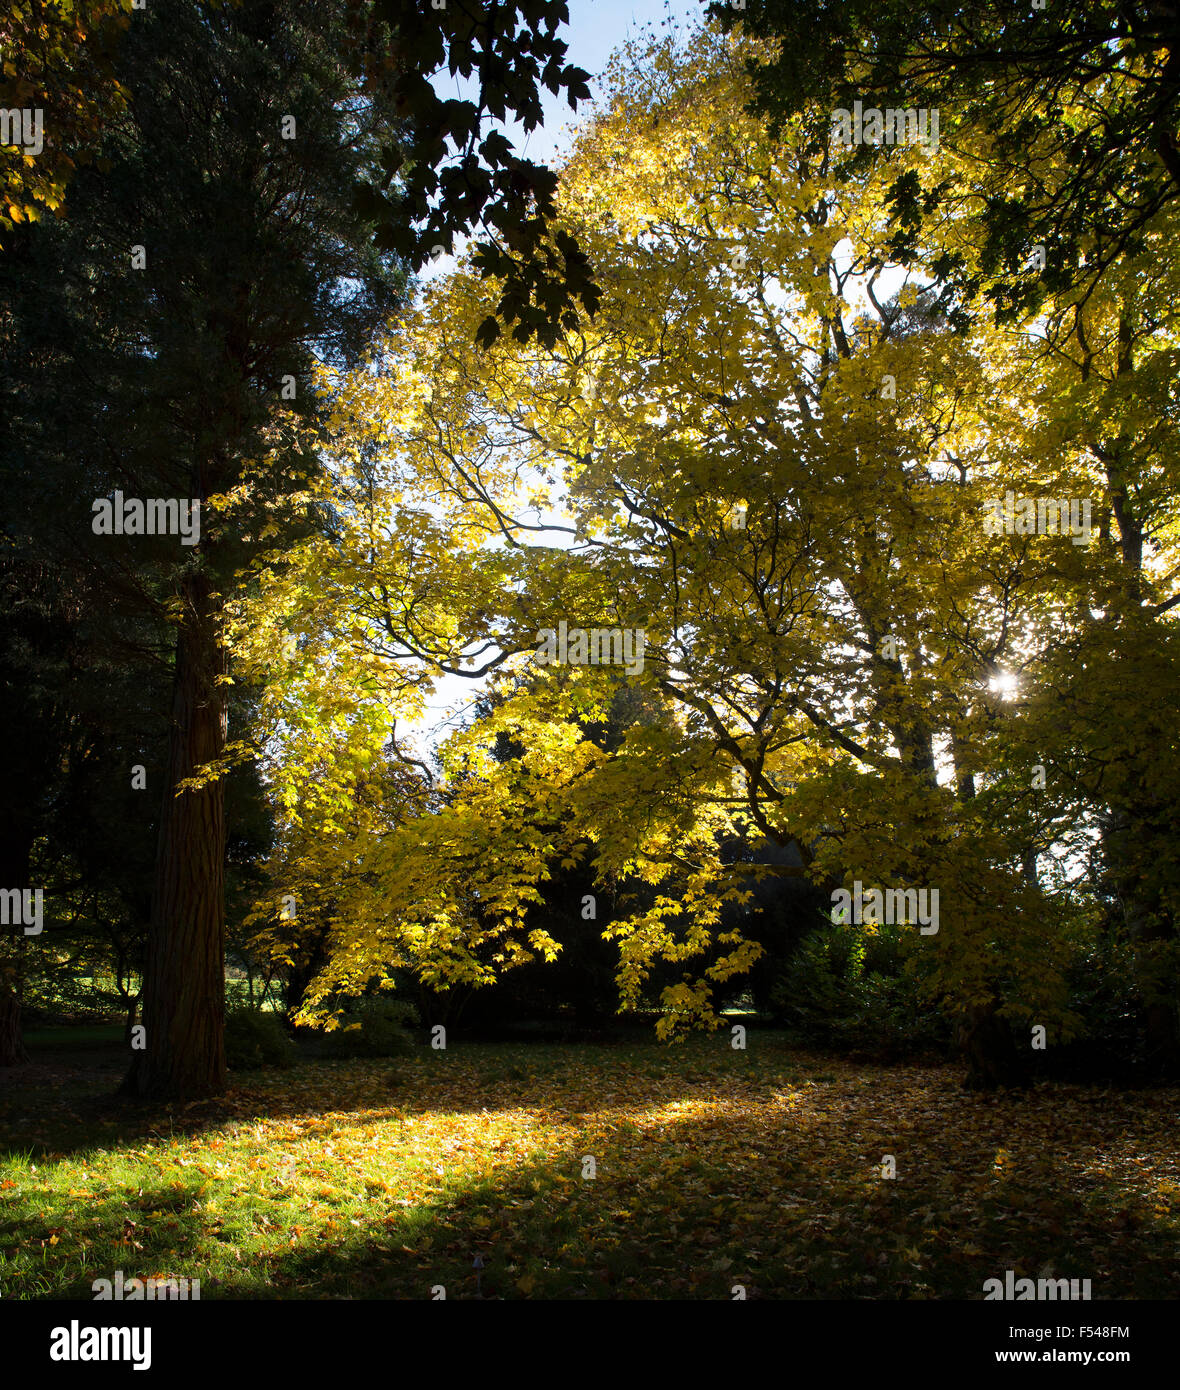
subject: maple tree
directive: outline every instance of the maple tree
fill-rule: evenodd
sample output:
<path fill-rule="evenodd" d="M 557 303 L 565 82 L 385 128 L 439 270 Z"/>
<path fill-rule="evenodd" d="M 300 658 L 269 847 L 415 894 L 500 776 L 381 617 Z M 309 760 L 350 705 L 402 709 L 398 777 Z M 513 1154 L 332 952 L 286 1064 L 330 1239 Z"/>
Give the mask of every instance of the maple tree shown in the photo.
<path fill-rule="evenodd" d="M 512 117 L 529 134 L 542 124 L 542 90 L 563 98 L 571 110 L 589 97 L 588 72 L 565 61 L 568 47 L 558 30 L 569 18 L 566 0 L 501 0 L 434 6 L 427 20 L 417 0 L 348 0 L 353 32 L 347 50 L 359 49 L 366 92 L 392 95 L 400 122 L 382 136 L 373 172 L 358 187 L 358 206 L 377 223 L 377 242 L 418 267 L 478 227 L 481 233 L 474 255 L 482 275 L 494 279 L 500 289 L 496 306 L 479 327 L 481 341 L 493 341 L 506 321 L 519 342 L 535 336 L 551 344 L 562 330 L 576 324 L 579 305 L 592 315 L 599 298 L 588 259 L 568 232 L 554 226 L 555 172 L 517 152 L 503 131 L 486 125 Z M 444 71 L 469 83 L 470 95 L 443 99 L 429 79 Z M 373 29 L 387 25 L 385 41 L 374 45 Z"/>
<path fill-rule="evenodd" d="M 490 674 L 503 685 L 494 711 L 444 746 L 447 804 L 351 845 L 374 876 L 338 913 L 327 967 L 310 993 L 304 1017 L 330 1017 L 325 1002 L 412 959 L 430 974 L 478 981 L 532 953 L 550 957 L 561 942 L 526 925 L 551 861 L 589 853 L 600 886 L 639 880 L 649 891 L 602 928 L 619 947 L 621 999 L 634 1005 L 658 960 L 688 966 L 682 982 L 662 989 L 664 1035 L 691 1021 L 715 1024 L 714 991 L 749 968 L 759 948 L 718 926 L 721 905 L 741 893 L 719 843 L 754 833 L 804 847 L 807 872 L 822 882 L 937 886 L 943 906 L 937 934 L 912 933 L 911 966 L 956 1021 L 976 1085 L 1018 1080 L 1023 1069 L 1010 1026 L 1040 1024 L 1067 1038 L 1077 1023 L 1065 1003 L 1065 965 L 1095 909 L 1062 862 L 1082 853 L 1107 787 L 1038 796 L 1036 766 L 1069 757 L 1051 678 L 1072 644 L 1094 642 L 1096 594 L 1118 568 L 1126 531 L 1108 523 L 1120 504 L 1040 332 L 975 321 L 965 338 L 950 331 L 920 278 L 877 298 L 889 265 L 889 179 L 878 169 L 836 179 L 802 123 L 771 138 L 747 113 L 746 48 L 702 33 L 684 53 L 660 45 L 617 66 L 608 103 L 577 144 L 559 188 L 562 216 L 592 259 L 604 292 L 600 313 L 554 347 L 472 343 L 487 297 L 470 268 L 432 290 L 374 362 L 341 388 L 336 419 L 345 495 L 354 497 L 362 458 L 366 495 L 330 538 L 301 547 L 242 618 L 242 658 L 296 702 L 309 698 L 297 674 L 330 668 L 350 740 L 376 760 L 435 673 Z M 540 631 L 558 623 L 646 631 L 646 665 L 633 679 L 660 711 L 607 754 L 583 737 L 577 719 L 602 715 L 622 679 L 617 667 L 532 665 Z M 990 536 L 982 523 L 989 499 L 1009 487 L 1040 496 L 1097 496 L 1098 543 L 1080 548 L 1067 536 Z M 1154 493 L 1160 553 L 1150 600 L 1161 614 L 1169 603 L 1172 491 Z M 273 770 L 281 786 L 312 756 L 305 738 Z M 301 635 L 297 667 L 273 663 L 288 632 Z M 908 152 L 921 177 L 938 177 L 937 152 Z M 489 751 L 505 736 L 522 751 L 501 763 Z"/>

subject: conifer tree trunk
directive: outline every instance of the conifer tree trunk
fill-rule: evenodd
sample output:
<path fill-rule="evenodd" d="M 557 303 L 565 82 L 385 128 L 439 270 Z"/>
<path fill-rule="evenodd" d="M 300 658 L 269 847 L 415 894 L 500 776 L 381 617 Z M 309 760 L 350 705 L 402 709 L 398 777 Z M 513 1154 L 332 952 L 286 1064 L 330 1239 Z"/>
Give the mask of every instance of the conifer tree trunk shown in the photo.
<path fill-rule="evenodd" d="M 138 1096 L 189 1099 L 220 1093 L 226 1082 L 224 1035 L 225 953 L 224 887 L 226 835 L 223 780 L 176 794 L 177 785 L 223 754 L 226 742 L 227 712 L 224 686 L 215 679 L 226 671 L 225 653 L 220 641 L 217 606 L 208 578 L 200 572 L 184 581 L 185 617 L 178 636 L 168 780 L 161 817 L 154 898 L 143 994 L 144 1050 L 135 1053 L 124 1089 Z"/>

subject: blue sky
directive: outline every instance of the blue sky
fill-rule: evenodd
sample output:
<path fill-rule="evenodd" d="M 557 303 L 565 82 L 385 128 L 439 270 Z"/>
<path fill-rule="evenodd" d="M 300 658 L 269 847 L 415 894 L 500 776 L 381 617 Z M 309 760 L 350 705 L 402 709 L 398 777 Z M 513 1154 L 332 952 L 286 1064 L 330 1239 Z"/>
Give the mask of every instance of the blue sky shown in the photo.
<path fill-rule="evenodd" d="M 694 28 L 705 12 L 705 0 L 569 0 L 570 23 L 564 36 L 569 45 L 568 60 L 597 77 L 604 69 L 612 51 L 649 28 L 658 29 L 666 19 L 686 28 Z M 526 150 L 531 158 L 546 160 L 568 149 L 569 137 L 563 129 L 574 116 L 567 104 L 563 106 L 547 91 L 545 97 L 546 116 L 544 128 L 532 133 Z M 597 85 L 591 84 L 595 96 L 601 95 Z"/>
<path fill-rule="evenodd" d="M 603 71 L 612 51 L 649 28 L 658 30 L 666 20 L 689 30 L 703 17 L 707 0 L 569 0 L 570 24 L 559 33 L 569 46 L 567 61 L 590 72 L 595 78 Z M 545 112 L 544 126 L 527 135 L 520 127 L 510 125 L 502 127 L 519 151 L 543 163 L 566 152 L 570 144 L 569 126 L 578 116 L 548 91 L 542 93 Z M 433 82 L 440 95 L 462 95 L 458 81 L 444 72 Z M 600 94 L 598 86 L 591 84 L 595 97 Z M 586 103 L 580 104 L 579 112 L 587 109 Z"/>

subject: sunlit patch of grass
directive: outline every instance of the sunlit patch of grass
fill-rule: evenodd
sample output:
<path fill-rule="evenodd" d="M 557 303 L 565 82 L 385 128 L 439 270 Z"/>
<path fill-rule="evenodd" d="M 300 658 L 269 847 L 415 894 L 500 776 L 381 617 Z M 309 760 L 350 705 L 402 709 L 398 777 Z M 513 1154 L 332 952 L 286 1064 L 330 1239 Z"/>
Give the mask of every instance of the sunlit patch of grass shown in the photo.
<path fill-rule="evenodd" d="M 953 1072 L 932 1068 L 875 1068 L 789 1053 L 769 1035 L 757 1034 L 746 1052 L 731 1050 L 724 1036 L 674 1048 L 639 1043 L 603 1048 L 532 1043 L 419 1050 L 397 1063 L 323 1061 L 280 1074 L 239 1077 L 219 1102 L 62 1121 L 69 1136 L 50 1152 L 19 1138 L 0 1166 L 0 1281 L 5 1298 L 92 1297 L 91 1282 L 114 1274 L 200 1278 L 202 1297 L 428 1297 L 441 1284 L 450 1298 L 730 1298 L 737 1283 L 752 1297 L 979 1297 L 983 1279 L 1007 1268 L 1036 1272 L 1044 1265 L 1094 1281 L 1095 1297 L 1176 1296 L 1176 1096 L 1164 1091 L 1117 1097 L 1098 1111 L 1085 1087 L 1063 1087 L 1001 1102 L 961 1093 Z M 11 1119 L 55 1104 L 30 1088 L 7 1099 Z M 882 1154 L 896 1155 L 897 1179 L 880 1177 Z M 1000 1149 L 1007 1155 L 1002 1182 L 993 1164 Z"/>

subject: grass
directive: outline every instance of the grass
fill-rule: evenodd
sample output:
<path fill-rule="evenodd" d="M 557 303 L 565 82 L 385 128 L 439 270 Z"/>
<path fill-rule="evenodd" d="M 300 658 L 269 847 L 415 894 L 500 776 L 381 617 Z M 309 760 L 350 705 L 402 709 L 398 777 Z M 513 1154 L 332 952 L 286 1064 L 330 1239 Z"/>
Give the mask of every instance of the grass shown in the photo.
<path fill-rule="evenodd" d="M 91 1281 L 115 1275 L 200 1278 L 202 1298 L 429 1298 L 439 1284 L 450 1298 L 731 1298 L 738 1283 L 754 1298 L 980 1298 L 983 1280 L 1013 1268 L 1017 1275 L 1091 1278 L 1094 1299 L 1180 1295 L 1180 1178 L 1175 1090 L 1124 1093 L 1088 1086 L 1044 1085 L 1028 1096 L 986 1097 L 962 1092 L 951 1068 L 875 1067 L 789 1050 L 778 1035 L 752 1032 L 746 1052 L 731 1050 L 725 1035 L 669 1049 L 650 1042 L 605 1047 L 520 1044 L 418 1048 L 405 1061 L 305 1061 L 291 1072 L 240 1074 L 222 1099 L 185 1106 L 127 1107 L 109 1098 L 126 1057 L 121 1045 L 90 1040 L 71 1058 L 42 1041 L 34 1065 L 8 1072 L 0 1108 L 0 1292 L 5 1298 L 92 1297 Z M 897 1178 L 879 1176 L 883 1155 L 895 1155 Z"/>

